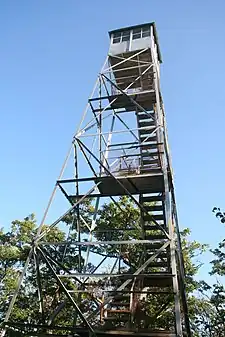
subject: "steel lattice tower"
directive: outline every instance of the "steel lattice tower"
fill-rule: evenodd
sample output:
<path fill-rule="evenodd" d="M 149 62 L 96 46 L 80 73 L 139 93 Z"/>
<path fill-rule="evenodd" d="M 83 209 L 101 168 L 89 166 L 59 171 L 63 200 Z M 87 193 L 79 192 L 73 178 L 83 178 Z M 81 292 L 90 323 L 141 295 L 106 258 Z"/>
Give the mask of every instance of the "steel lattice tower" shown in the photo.
<path fill-rule="evenodd" d="M 73 138 L 72 145 L 63 167 L 39 230 L 31 245 L 31 249 L 19 281 L 17 290 L 11 300 L 5 320 L 5 331 L 17 331 L 32 336 L 78 335 L 84 337 L 91 335 L 105 336 L 117 334 L 128 336 L 166 336 L 173 337 L 190 336 L 190 331 L 185 293 L 183 260 L 178 225 L 171 164 L 166 128 L 164 109 L 160 87 L 160 63 L 162 62 L 155 24 L 147 24 L 111 31 L 109 53 L 90 97 L 79 127 Z M 35 322 L 13 322 L 12 313 L 24 281 L 29 273 L 30 264 L 36 269 L 37 283 L 37 300 L 40 316 Z M 139 217 L 135 223 L 124 225 L 119 228 L 98 229 L 98 211 L 104 202 L 112 201 L 119 208 L 119 199 L 124 196 L 132 201 L 139 213 Z M 48 230 L 42 226 L 57 189 L 70 204 L 69 209 L 51 224 L 50 228 L 56 227 L 69 216 L 72 222 L 68 237 L 62 241 L 55 242 L 47 238 Z M 60 290 L 56 307 L 46 306 L 46 300 L 49 290 L 44 282 L 43 265 L 48 269 Z M 65 317 L 61 317 L 61 326 L 56 326 L 55 322 L 66 305 L 73 314 L 74 320 L 72 327 L 62 322 Z M 158 318 L 166 314 L 170 305 L 174 313 L 170 327 L 156 325 Z M 94 206 L 91 221 L 82 216 L 83 205 L 88 201 Z M 146 303 L 161 303 L 153 314 L 144 310 Z M 67 254 L 74 257 L 76 251 L 77 260 L 76 267 L 68 267 Z M 129 251 L 135 247 L 137 264 L 132 265 Z M 103 232 L 103 240 L 97 240 L 96 235 Z M 94 260 L 95 268 L 87 268 Z M 114 232 L 118 233 L 117 240 L 113 239 Z M 137 234 L 132 237 L 133 230 Z M 91 313 L 87 308 L 87 300 Z"/>

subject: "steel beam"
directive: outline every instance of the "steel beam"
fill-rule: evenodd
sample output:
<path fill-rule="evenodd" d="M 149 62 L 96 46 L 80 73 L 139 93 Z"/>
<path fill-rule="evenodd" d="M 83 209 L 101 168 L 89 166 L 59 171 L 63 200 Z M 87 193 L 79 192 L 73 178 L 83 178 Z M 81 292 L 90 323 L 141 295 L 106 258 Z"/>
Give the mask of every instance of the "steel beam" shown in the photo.
<path fill-rule="evenodd" d="M 172 175 L 172 167 L 168 142 L 165 117 L 160 86 L 159 69 L 161 58 L 154 24 L 151 24 L 150 41 L 149 47 L 144 49 L 107 57 L 98 77 L 64 163 L 36 236 L 31 243 L 31 249 L 18 282 L 18 286 L 11 300 L 5 319 L 5 327 L 16 329 L 33 336 L 53 336 L 63 330 L 77 333 L 82 337 L 95 334 L 104 337 L 116 334 L 132 337 L 134 330 L 137 337 L 165 336 L 170 337 L 191 337 L 185 288 L 185 275 Z M 25 324 L 10 323 L 9 319 L 22 283 L 33 257 L 36 271 L 38 301 L 42 318 L 41 324 Z M 48 289 L 43 289 L 42 264 L 48 267 L 50 273 L 66 297 L 52 312 L 46 312 L 43 294 L 48 294 Z M 139 326 L 137 315 L 143 294 L 148 297 L 155 295 L 166 301 L 152 317 L 148 316 L 145 325 L 142 321 Z M 72 206 L 59 217 L 44 231 L 43 228 L 48 211 L 58 190 Z M 75 239 L 57 241 L 45 239 L 50 230 L 59 225 L 68 214 L 74 214 L 74 219 L 70 225 L 68 239 L 72 227 Z M 115 214 L 119 213 L 123 223 L 113 228 L 114 221 L 107 220 L 107 230 L 98 225 L 101 214 L 100 210 L 105 200 L 114 203 Z M 167 308 L 170 299 L 173 303 L 175 315 L 174 324 L 169 333 L 162 325 L 161 330 L 151 331 L 150 325 L 154 326 L 158 318 Z M 110 184 L 117 184 L 116 197 L 127 196 L 137 208 L 138 218 L 123 219 L 128 213 L 113 196 L 113 188 L 106 186 Z M 68 302 L 75 308 L 72 327 L 63 326 L 59 328 L 51 326 Z M 68 270 L 66 264 L 66 258 L 69 250 L 73 252 L 79 262 Z M 90 200 L 93 209 L 88 221 L 82 212 L 85 201 Z M 92 313 L 83 313 L 82 304 L 83 298 L 88 298 L 94 309 Z M 115 324 L 104 320 L 103 312 L 116 319 Z M 127 323 L 117 321 L 121 313 L 128 315 Z M 64 175 L 69 166 L 71 156 L 73 161 L 71 175 Z M 133 247 L 136 257 L 131 261 L 129 247 Z M 69 282 L 75 285 L 76 289 L 66 289 Z M 155 283 L 157 278 L 165 280 L 164 284 Z M 115 171 L 115 164 L 118 169 L 117 162 L 121 164 L 120 170 Z M 107 329 L 107 324 L 111 324 L 112 330 Z M 149 330 L 142 332 L 143 326 Z M 49 325 L 45 325 L 47 316 Z M 122 300 L 118 300 L 118 296 L 122 296 Z M 3 329 L 1 337 L 6 333 Z M 89 262 L 91 269 L 88 273 Z M 103 294 L 97 295 L 98 290 Z M 51 252 L 54 247 L 54 256 Z"/>

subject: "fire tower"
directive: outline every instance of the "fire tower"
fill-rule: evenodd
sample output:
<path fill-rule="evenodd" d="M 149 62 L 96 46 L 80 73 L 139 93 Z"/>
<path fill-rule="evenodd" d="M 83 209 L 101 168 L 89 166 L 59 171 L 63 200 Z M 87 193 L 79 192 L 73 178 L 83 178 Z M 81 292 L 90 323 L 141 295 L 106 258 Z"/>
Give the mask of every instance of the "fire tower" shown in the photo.
<path fill-rule="evenodd" d="M 190 331 L 185 293 L 183 260 L 178 225 L 171 164 L 162 96 L 160 88 L 160 65 L 162 61 L 155 23 L 149 23 L 116 30 L 109 32 L 110 40 L 109 53 L 100 72 L 68 154 L 39 229 L 31 244 L 30 252 L 18 282 L 18 288 L 12 297 L 5 320 L 5 329 L 2 334 L 16 332 L 22 336 L 109 336 L 113 335 L 145 337 L 190 337 Z M 37 317 L 23 322 L 13 320 L 13 309 L 17 302 L 22 288 L 31 274 L 31 266 L 35 269 L 36 277 Z M 99 227 L 99 211 L 104 203 L 111 202 L 123 213 L 120 202 L 124 196 L 132 202 L 138 215 L 134 222 L 127 217 L 120 226 L 115 227 L 108 225 Z M 67 209 L 47 228 L 43 225 L 57 190 L 69 204 Z M 48 235 L 50 230 L 66 222 L 69 229 L 66 237 L 54 243 L 54 237 Z M 46 269 L 52 276 L 51 292 L 57 291 L 57 301 L 50 291 L 50 286 L 45 281 Z M 92 204 L 91 218 L 84 216 L 84 208 Z M 74 257 L 74 265 L 69 265 L 67 255 Z M 73 322 L 68 323 L 68 316 L 73 316 Z"/>

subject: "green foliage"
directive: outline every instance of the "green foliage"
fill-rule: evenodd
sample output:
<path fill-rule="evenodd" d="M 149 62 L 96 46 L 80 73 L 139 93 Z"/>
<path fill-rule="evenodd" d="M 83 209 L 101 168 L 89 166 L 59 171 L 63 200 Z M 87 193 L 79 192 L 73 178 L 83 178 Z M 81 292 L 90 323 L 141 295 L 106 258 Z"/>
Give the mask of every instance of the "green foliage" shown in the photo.
<path fill-rule="evenodd" d="M 217 248 L 211 251 L 214 255 L 215 257 L 216 258 L 211 261 L 212 267 L 211 275 L 215 275 L 225 276 L 225 239 L 224 239 L 218 244 L 218 248 Z M 220 210 L 220 208 L 213 207 L 213 212 L 223 225 L 225 222 L 225 213 Z"/>
<path fill-rule="evenodd" d="M 208 249 L 207 245 L 189 239 L 190 229 L 185 229 L 180 233 L 186 274 L 186 290 L 193 337 L 224 337 L 225 325 L 225 290 L 223 285 L 218 282 L 210 286 L 203 281 L 197 283 L 196 278 L 202 263 L 198 261 L 200 256 Z M 36 217 L 32 214 L 21 221 L 17 220 L 13 221 L 11 227 L 7 233 L 0 229 L 0 321 L 4 318 L 11 296 L 17 285 L 17 281 L 25 262 L 32 243 L 37 233 Z M 111 202 L 101 206 L 96 219 L 96 227 L 94 233 L 95 239 L 99 241 L 142 239 L 142 226 L 139 208 L 127 197 L 121 197 L 117 204 Z M 46 312 L 50 309 L 57 310 L 60 306 L 61 310 L 54 319 L 54 323 L 60 325 L 61 321 L 65 324 L 72 325 L 76 316 L 74 310 L 49 270 L 45 260 L 39 255 L 39 264 L 43 293 L 43 305 Z M 35 261 L 33 257 L 12 313 L 12 319 L 16 321 L 35 323 L 42 321 L 36 285 Z M 150 327 L 155 328 L 164 327 L 170 329 L 173 323 L 173 312 L 170 295 L 160 296 L 153 294 L 140 301 L 140 308 L 141 318 L 136 318 L 143 321 L 146 328 Z M 123 264 L 123 272 L 131 272 L 141 264 L 143 253 L 143 245 L 101 245 L 101 247 L 91 247 L 92 251 L 96 251 L 103 256 L 109 253 L 111 257 L 122 256 Z M 78 257 L 78 249 L 72 246 L 62 246 L 51 244 L 41 248 L 46 254 L 51 256 L 59 265 L 62 261 L 66 269 L 76 271 L 84 267 L 84 261 Z M 77 218 L 77 212 L 73 212 L 65 217 L 64 222 L 72 227 L 68 237 L 72 240 L 77 239 L 76 229 L 79 225 L 83 236 L 87 235 L 87 226 L 91 227 L 94 210 L 90 200 L 86 199 L 79 207 L 79 218 Z M 225 240 L 222 240 L 216 249 L 212 251 L 215 257 L 213 261 L 211 274 L 225 276 Z M 66 234 L 56 226 L 52 228 L 45 225 L 42 230 L 46 232 L 45 240 L 50 242 L 66 241 Z M 76 301 L 80 301 L 82 310 L 91 312 L 94 308 L 90 307 L 90 295 L 72 295 Z M 225 214 L 215 207 L 214 212 L 223 225 Z M 69 290 L 75 290 L 75 284 L 69 279 L 63 282 Z M 63 269 L 55 264 L 55 271 L 60 274 Z M 86 270 L 93 270 L 94 266 L 89 263 Z M 156 229 L 155 234 L 160 234 Z M 46 320 L 51 320 L 50 315 Z"/>
<path fill-rule="evenodd" d="M 212 211 L 214 214 L 215 212 L 215 215 L 221 222 L 223 225 L 225 222 L 225 212 L 221 211 L 221 209 L 216 207 L 214 207 Z"/>
<path fill-rule="evenodd" d="M 210 286 L 203 281 L 202 281 L 200 285 L 199 292 L 202 293 L 200 297 L 194 297 L 195 305 L 195 310 L 196 310 L 194 318 L 192 322 L 194 326 L 195 336 L 200 337 L 223 337 L 225 329 L 225 290 L 223 286 L 218 282 Z"/>
<path fill-rule="evenodd" d="M 225 286 L 218 281 L 214 284 L 210 286 L 205 281 L 200 281 L 198 290 L 201 296 L 196 296 L 192 299 L 195 303 L 194 307 L 196 312 L 192 321 L 193 329 L 195 332 L 193 337 L 223 337 L 225 332 Z M 224 252 L 225 244 L 225 240 L 223 240 L 218 244 L 218 248 L 211 250 L 215 257 L 211 262 L 212 268 L 210 275 L 215 275 L 216 277 L 225 276 L 225 256 Z M 214 207 L 213 212 L 223 225 L 225 222 L 225 213 L 218 208 Z"/>
<path fill-rule="evenodd" d="M 218 248 L 212 250 L 212 252 L 216 258 L 211 261 L 212 267 L 211 275 L 216 274 L 221 276 L 225 276 L 225 239 L 218 244 Z"/>
<path fill-rule="evenodd" d="M 112 202 L 103 205 L 98 215 L 97 228 L 95 235 L 98 240 L 117 240 L 115 241 L 123 240 L 142 239 L 142 227 L 140 215 L 140 211 L 133 201 L 128 198 L 123 196 L 116 204 Z M 186 291 L 188 295 L 188 300 L 192 319 L 194 320 L 196 315 L 196 308 L 198 305 L 198 301 L 196 297 L 192 295 L 194 291 L 198 291 L 199 283 L 194 279 L 202 265 L 198 261 L 198 257 L 207 250 L 208 246 L 195 241 L 190 241 L 189 237 L 191 233 L 189 229 L 185 229 L 180 233 L 181 237 L 186 276 Z M 143 302 L 142 315 L 142 319 L 146 327 L 157 328 L 165 327 L 170 330 L 173 325 L 174 316 L 173 307 L 173 298 L 168 294 L 158 296 L 153 294 L 147 297 L 147 301 Z M 123 245 L 123 252 L 120 247 L 114 245 L 110 247 L 103 247 L 101 252 L 109 253 L 126 257 L 123 261 L 127 266 L 127 272 L 132 271 L 132 268 L 137 268 L 141 262 L 141 258 L 143 255 L 143 245 Z M 152 234 L 162 234 L 157 229 Z M 161 310 L 166 306 L 166 310 Z M 146 268 L 145 273 L 149 272 Z M 113 229 L 112 232 L 108 230 Z"/>
<path fill-rule="evenodd" d="M 96 229 L 95 236 L 98 241 L 107 241 L 109 240 L 122 241 L 120 240 L 127 241 L 134 239 L 140 239 L 141 232 L 140 219 L 140 211 L 128 197 L 122 196 L 117 204 L 112 202 L 105 204 L 101 208 L 98 213 L 98 218 L 96 222 Z M 137 266 L 138 262 L 138 258 L 143 248 L 139 245 L 135 245 L 131 248 L 130 246 L 126 245 L 122 245 L 119 247 L 111 244 L 111 247 L 107 246 L 102 248 L 102 252 L 120 255 L 125 257 L 124 262 L 129 258 L 130 264 Z"/>
<path fill-rule="evenodd" d="M 31 247 L 32 242 L 37 233 L 37 228 L 34 213 L 22 220 L 17 220 L 13 221 L 8 232 L 0 231 L 0 322 L 2 321 L 9 305 L 9 301 L 17 286 L 17 282 Z M 13 309 L 11 319 L 15 321 L 24 322 L 36 323 L 41 321 L 40 306 L 37 295 L 35 263 L 33 256 L 26 275 L 23 282 Z M 57 283 L 50 273 L 45 261 L 41 260 L 39 255 L 39 264 L 42 286 L 45 291 L 43 294 L 43 304 L 46 311 L 51 306 L 54 310 L 59 304 L 59 297 L 62 302 L 65 297 L 62 292 Z M 77 251 L 68 247 L 65 254 L 65 247 L 59 247 L 55 245 L 44 247 L 45 252 L 61 262 L 65 255 L 65 266 L 70 269 L 78 265 Z M 65 233 L 56 227 L 51 228 L 45 225 L 42 230 L 46 232 L 45 240 L 52 242 L 64 241 L 66 237 Z M 65 308 L 60 315 L 65 315 L 66 309 L 73 313 L 71 305 L 65 305 Z M 67 285 L 68 289 L 72 289 L 72 282 L 68 280 Z M 67 315 L 70 323 L 72 322 L 72 317 Z"/>
<path fill-rule="evenodd" d="M 77 228 L 78 223 L 84 233 L 88 231 L 86 225 L 91 226 L 91 218 L 94 213 L 94 208 L 91 202 L 91 198 L 86 198 L 69 214 L 64 217 L 63 222 L 68 225 L 72 225 L 72 230 Z M 77 216 L 77 215 L 79 215 L 79 221 Z"/>
<path fill-rule="evenodd" d="M 199 243 L 200 242 L 195 241 L 191 241 L 190 242 L 189 237 L 191 233 L 190 229 L 185 229 L 179 234 L 181 235 L 182 249 L 185 267 L 186 287 L 186 291 L 189 293 L 193 292 L 194 290 L 198 289 L 199 283 L 194 279 L 202 265 L 202 263 L 194 263 L 194 260 L 202 254 L 208 249 L 208 245 Z"/>

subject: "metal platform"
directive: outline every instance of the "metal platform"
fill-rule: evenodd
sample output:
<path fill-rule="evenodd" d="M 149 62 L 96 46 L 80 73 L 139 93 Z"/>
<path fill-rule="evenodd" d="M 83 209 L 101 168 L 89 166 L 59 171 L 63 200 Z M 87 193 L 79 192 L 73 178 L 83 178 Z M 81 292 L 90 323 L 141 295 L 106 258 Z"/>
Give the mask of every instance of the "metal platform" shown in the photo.
<path fill-rule="evenodd" d="M 71 337 L 71 336 L 78 337 L 89 337 L 89 331 L 84 328 L 77 328 L 66 326 L 68 327 L 54 326 L 55 327 L 47 326 L 33 325 L 27 324 L 26 327 L 27 333 L 26 331 L 26 336 L 39 337 L 50 337 L 48 336 L 54 337 L 58 336 Z M 96 337 L 106 337 L 113 336 L 117 335 L 127 337 L 177 337 L 176 331 L 160 330 L 138 329 L 120 328 L 115 329 L 106 329 L 102 330 L 100 329 L 95 329 L 92 334 Z M 24 325 L 19 323 L 9 323 L 9 326 L 19 329 L 23 330 Z M 33 331 L 28 331 L 32 328 L 38 329 L 42 328 L 50 331 L 48 332 L 50 333 Z M 12 329 L 9 337 L 14 337 L 14 333 Z M 50 332 L 51 330 L 58 331 L 57 334 Z M 17 332 L 17 336 L 20 337 L 19 332 Z M 69 331 L 66 333 L 62 331 Z M 184 337 L 187 335 L 184 333 Z M 60 335 L 60 330 L 62 332 Z M 23 336 L 21 333 L 21 337 Z"/>
<path fill-rule="evenodd" d="M 149 193 L 159 193 L 164 191 L 164 185 L 163 174 L 159 172 L 153 173 L 152 172 L 148 174 L 134 175 L 121 176 L 116 176 L 116 179 L 110 176 L 106 177 L 100 177 L 95 179 L 95 184 L 99 183 L 99 190 L 102 196 L 108 196 L 106 195 L 116 196 L 127 195 L 129 191 L 130 194 Z"/>
<path fill-rule="evenodd" d="M 117 95 L 115 94 L 108 97 L 110 104 L 111 102 L 111 107 L 114 109 L 118 109 L 125 108 L 127 112 L 128 111 L 131 111 L 141 109 L 131 101 L 131 99 L 135 101 L 137 103 L 142 106 L 142 108 L 148 111 L 153 109 L 153 105 L 156 103 L 156 99 L 154 90 L 148 91 L 150 90 L 145 90 L 147 91 L 141 92 L 136 91 L 129 93 L 127 93 L 127 96 L 123 95 L 119 91 Z"/>

